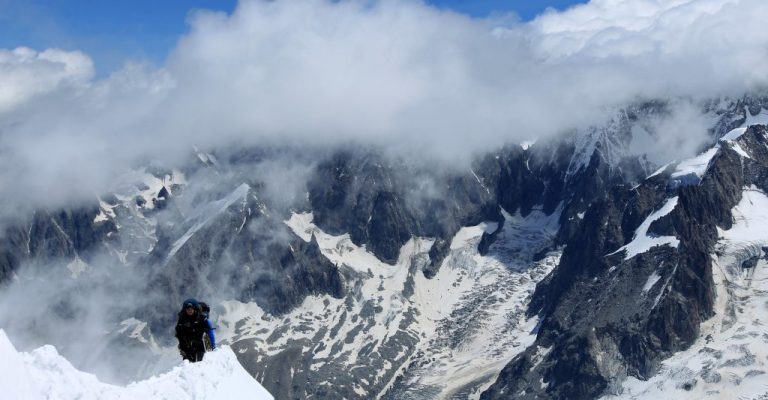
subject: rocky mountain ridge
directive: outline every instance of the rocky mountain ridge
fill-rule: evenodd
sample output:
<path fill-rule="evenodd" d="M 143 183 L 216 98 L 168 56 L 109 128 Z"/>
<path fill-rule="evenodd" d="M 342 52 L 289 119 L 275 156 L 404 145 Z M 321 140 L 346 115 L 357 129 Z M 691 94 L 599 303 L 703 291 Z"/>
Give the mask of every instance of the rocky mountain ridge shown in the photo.
<path fill-rule="evenodd" d="M 634 128 L 651 116 L 667 113 L 664 102 L 649 102 L 619 111 L 606 125 L 531 146 L 510 145 L 477 158 L 466 171 L 438 171 L 385 157 L 373 151 L 350 148 L 307 162 L 306 197 L 286 206 L 269 197 L 256 167 L 276 154 L 263 149 L 197 154 L 198 163 L 178 170 L 146 172 L 140 182 L 76 210 L 36 212 L 32 218 L 6 227 L 0 253 L 0 278 L 7 286 L 24 280 L 28 270 L 51 268 L 50 259 L 63 265 L 69 279 L 87 279 L 88 272 L 130 267 L 132 275 L 147 277 L 143 303 L 114 316 L 116 324 L 131 316 L 147 322 L 161 343 L 176 311 L 157 304 L 176 304 L 189 294 L 217 300 L 223 339 L 231 344 L 243 364 L 278 398 L 338 397 L 353 398 L 479 398 L 593 398 L 622 391 L 625 378 L 652 379 L 664 360 L 698 341 L 702 324 L 716 314 L 712 259 L 721 230 L 728 230 L 745 186 L 766 192 L 766 137 L 761 114 L 768 100 L 749 96 L 737 101 L 706 103 L 703 110 L 713 115 L 713 146 L 694 161 L 656 169 L 644 158 L 628 154 Z"/>

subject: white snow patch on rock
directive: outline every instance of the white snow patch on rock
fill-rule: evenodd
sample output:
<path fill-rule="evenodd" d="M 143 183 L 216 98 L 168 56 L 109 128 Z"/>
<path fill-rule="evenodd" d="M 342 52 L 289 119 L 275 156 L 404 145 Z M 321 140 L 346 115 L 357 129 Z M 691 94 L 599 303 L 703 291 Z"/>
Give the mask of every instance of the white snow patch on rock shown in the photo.
<path fill-rule="evenodd" d="M 730 131 L 719 140 L 721 141 L 732 141 L 737 139 L 741 136 L 747 131 L 747 127 L 739 127 L 741 128 L 736 128 Z"/>
<path fill-rule="evenodd" d="M 768 125 L 768 110 L 762 109 L 757 115 L 752 115 L 749 111 L 747 107 L 745 107 L 746 120 L 743 126 L 761 125 Z"/>
<path fill-rule="evenodd" d="M 737 143 L 734 142 L 730 144 L 732 149 L 738 153 L 738 154 L 744 158 L 751 158 L 751 156 Z"/>
<path fill-rule="evenodd" d="M 719 149 L 719 146 L 714 146 L 695 157 L 685 160 L 677 165 L 675 172 L 672 173 L 671 178 L 679 178 L 685 176 L 694 175 L 699 178 L 703 176 L 711 160 L 715 155 Z"/>
<path fill-rule="evenodd" d="M 462 227 L 454 237 L 451 243 L 450 248 L 454 250 L 465 247 L 469 241 L 476 239 L 481 237 L 483 233 L 492 233 L 498 229 L 498 223 L 492 222 L 485 223 L 482 223 L 478 225 L 470 227 Z"/>
<path fill-rule="evenodd" d="M 660 167 L 655 171 L 651 174 L 645 178 L 646 180 L 658 175 L 665 171 L 671 164 L 669 163 L 666 164 Z"/>
<path fill-rule="evenodd" d="M 636 230 L 633 240 L 629 243 L 609 255 L 615 254 L 621 251 L 626 251 L 625 261 L 637 255 L 645 252 L 656 246 L 668 245 L 676 248 L 679 244 L 679 240 L 674 236 L 648 236 L 648 230 L 653 222 L 669 214 L 677 206 L 678 196 L 668 199 L 660 209 L 655 211 L 650 215 L 646 219 Z"/>
<path fill-rule="evenodd" d="M 316 229 L 313 223 L 314 218 L 313 213 L 309 212 L 310 213 L 292 213 L 290 218 L 284 222 L 296 235 L 306 242 L 310 242 L 312 236 Z"/>
<path fill-rule="evenodd" d="M 761 124 L 768 124 L 768 112 L 763 110 L 758 115 L 753 116 L 746 110 L 747 119 L 745 123 L 740 127 L 733 129 L 720 138 L 719 142 L 709 149 L 700 154 L 695 157 L 680 162 L 671 176 L 673 178 L 681 178 L 689 176 L 694 176 L 700 180 L 704 174 L 710 162 L 721 147 L 720 142 L 729 143 L 733 149 L 743 157 L 750 158 L 749 154 L 735 141 L 745 133 L 749 126 Z"/>
<path fill-rule="evenodd" d="M 93 222 L 96 223 L 105 221 L 116 218 L 115 212 L 113 210 L 116 205 L 111 205 L 107 203 L 100 199 L 99 198 L 100 210 L 98 215 L 94 218 Z"/>
<path fill-rule="evenodd" d="M 644 286 L 642 290 L 643 293 L 646 293 L 650 291 L 655 285 L 659 280 L 661 277 L 655 270 L 649 277 Z"/>

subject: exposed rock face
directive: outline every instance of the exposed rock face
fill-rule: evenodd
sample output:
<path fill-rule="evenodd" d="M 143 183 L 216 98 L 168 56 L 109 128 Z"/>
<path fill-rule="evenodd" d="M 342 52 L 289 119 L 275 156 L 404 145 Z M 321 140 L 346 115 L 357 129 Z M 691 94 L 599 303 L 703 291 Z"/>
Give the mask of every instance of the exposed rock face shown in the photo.
<path fill-rule="evenodd" d="M 118 230 L 111 221 L 94 221 L 100 211 L 97 203 L 93 206 L 55 212 L 41 210 L 34 213 L 29 222 L 9 225 L 2 234 L 0 244 L 0 282 L 7 282 L 23 263 L 42 265 L 52 260 L 61 261 L 70 261 L 78 257 L 88 262 L 94 254 L 105 249 L 105 245 L 114 239 L 112 235 Z"/>
<path fill-rule="evenodd" d="M 343 279 L 336 266 L 321 255 L 316 242 L 305 243 L 288 231 L 279 216 L 273 216 L 248 185 L 243 184 L 227 196 L 199 208 L 197 214 L 180 227 L 169 225 L 164 228 L 169 231 L 157 235 L 177 238 L 172 242 L 166 241 L 164 247 L 156 246 L 153 250 L 156 262 L 150 270 L 152 284 L 147 291 L 168 293 L 167 304 L 180 304 L 183 299 L 190 297 L 210 299 L 236 299 L 244 302 L 255 301 L 264 309 L 275 314 L 281 314 L 295 307 L 309 294 L 329 294 L 338 298 L 345 294 Z M 156 316 L 145 316 L 161 327 L 172 323 L 166 313 Z"/>
<path fill-rule="evenodd" d="M 413 236 L 435 238 L 442 243 L 448 240 L 463 226 L 475 225 L 483 221 L 500 220 L 500 215 L 492 192 L 480 178 L 469 171 L 456 175 L 435 173 L 403 164 L 392 166 L 379 156 L 372 154 L 343 151 L 334 154 L 329 160 L 320 164 L 309 185 L 309 197 L 316 224 L 329 233 L 336 234 L 349 233 L 352 240 L 356 245 L 365 245 L 380 259 L 390 264 L 395 264 L 401 247 Z M 437 246 L 435 260 L 441 259 L 446 250 Z M 435 263 L 424 273 L 433 274 L 439 267 L 439 263 Z"/>
<path fill-rule="evenodd" d="M 768 164 L 765 126 L 752 126 L 734 142 L 721 142 L 699 184 L 687 186 L 665 186 L 670 171 L 651 178 L 632 189 L 621 185 L 608 188 L 603 199 L 593 199 L 576 234 L 569 236 L 559 267 L 536 289 L 529 313 L 543 318 L 536 343 L 505 367 L 496 382 L 481 398 L 530 398 L 589 399 L 614 391 L 624 376 L 647 379 L 655 373 L 661 360 L 691 345 L 698 336 L 701 323 L 712 316 L 714 300 L 711 258 L 718 237 L 717 228 L 728 229 L 732 222 L 731 209 L 740 201 L 743 187 L 764 185 Z M 654 247 L 626 259 L 625 250 L 615 251 L 633 240 L 638 226 L 668 198 L 676 197 L 676 206 L 667 214 L 649 223 L 648 237 L 677 237 L 679 245 Z M 733 149 L 738 146 L 748 157 Z"/>

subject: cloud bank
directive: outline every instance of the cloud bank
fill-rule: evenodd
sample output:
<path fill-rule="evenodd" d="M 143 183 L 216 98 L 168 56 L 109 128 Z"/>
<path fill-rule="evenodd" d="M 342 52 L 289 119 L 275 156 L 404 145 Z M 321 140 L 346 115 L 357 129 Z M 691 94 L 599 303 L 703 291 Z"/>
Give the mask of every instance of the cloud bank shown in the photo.
<path fill-rule="evenodd" d="M 91 59 L 86 55 L 80 52 L 70 52 L 54 49 L 49 49 L 42 52 L 37 52 L 28 48 L 20 47 L 13 50 L 0 49 L 0 114 L 7 112 L 22 104 L 47 93 L 66 87 L 80 86 L 87 83 L 93 76 L 94 71 Z"/>
<path fill-rule="evenodd" d="M 164 66 L 128 65 L 104 79 L 94 80 L 92 61 L 82 53 L 50 49 L 39 53 L 22 48 L 0 52 L 0 198 L 8 204 L 58 205 L 105 191 L 120 172 L 144 160 L 162 159 L 173 163 L 188 155 L 192 146 L 207 148 L 232 144 L 291 144 L 327 146 L 349 143 L 382 146 L 406 152 L 424 148 L 423 156 L 451 160 L 507 143 L 541 137 L 603 121 L 617 107 L 639 99 L 678 97 L 694 100 L 722 96 L 735 96 L 767 86 L 768 30 L 758 29 L 768 17 L 768 3 L 762 0 L 595 0 L 562 12 L 550 11 L 526 24 L 512 16 L 475 19 L 413 1 L 245 0 L 231 15 L 202 11 L 190 16 L 190 32 L 181 38 Z"/>

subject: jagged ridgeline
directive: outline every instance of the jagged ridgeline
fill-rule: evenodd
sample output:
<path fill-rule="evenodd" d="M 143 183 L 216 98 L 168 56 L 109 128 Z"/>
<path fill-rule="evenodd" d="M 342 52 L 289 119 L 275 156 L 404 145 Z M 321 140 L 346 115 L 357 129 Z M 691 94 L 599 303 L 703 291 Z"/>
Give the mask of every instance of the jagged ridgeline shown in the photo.
<path fill-rule="evenodd" d="M 450 167 L 400 158 L 375 149 L 350 146 L 341 149 L 247 148 L 194 151 L 185 165 L 139 168 L 121 178 L 114 191 L 69 209 L 41 210 L 4 222 L 0 253 L 0 273 L 4 298 L 24 311 L 8 313 L 7 330 L 77 353 L 71 335 L 57 335 L 55 327 L 88 319 L 90 335 L 111 356 L 132 354 L 130 370 L 141 376 L 172 342 L 171 330 L 180 301 L 190 296 L 211 302 L 219 340 L 233 346 L 240 361 L 277 398 L 423 399 L 442 398 L 534 398 L 587 399 L 641 390 L 627 383 L 653 380 L 664 361 L 698 345 L 707 324 L 719 313 L 720 281 L 734 276 L 717 274 L 729 263 L 751 259 L 753 272 L 761 268 L 760 237 L 747 246 L 731 238 L 735 253 L 720 248 L 726 235 L 739 227 L 735 217 L 747 189 L 764 194 L 768 189 L 767 98 L 751 96 L 701 104 L 711 123 L 708 141 L 694 159 L 661 166 L 634 150 L 638 129 L 652 130 L 652 121 L 671 113 L 667 102 L 653 101 L 622 109 L 602 125 L 525 145 L 511 144 Z M 676 390 L 686 394 L 712 380 L 692 369 Z M 705 374 L 724 373 L 714 361 Z M 88 366 L 88 357 L 74 357 L 76 363 Z"/>

